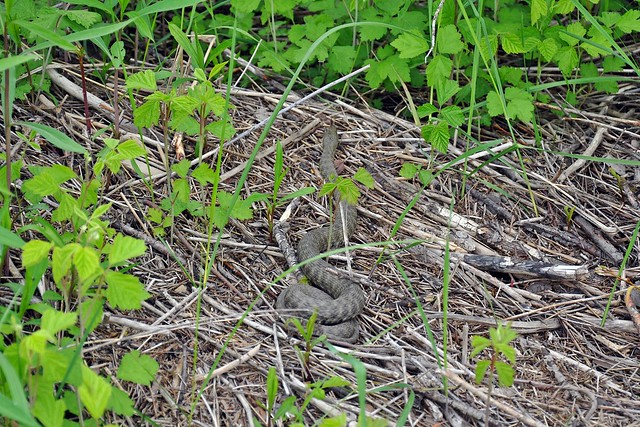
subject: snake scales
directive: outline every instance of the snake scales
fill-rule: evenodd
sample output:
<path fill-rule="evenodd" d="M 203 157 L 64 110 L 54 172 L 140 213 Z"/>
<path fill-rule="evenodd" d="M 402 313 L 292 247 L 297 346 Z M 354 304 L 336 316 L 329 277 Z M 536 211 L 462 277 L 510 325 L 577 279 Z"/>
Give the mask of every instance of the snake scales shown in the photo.
<path fill-rule="evenodd" d="M 337 275 L 329 270 L 333 269 L 323 258 L 310 262 L 301 267 L 302 271 L 313 285 L 293 285 L 283 291 L 277 299 L 276 308 L 306 318 L 317 310 L 316 332 L 324 334 L 331 339 L 348 342 L 355 342 L 360 334 L 356 318 L 362 311 L 364 304 L 364 295 L 358 284 L 343 275 Z M 355 206 L 339 200 L 340 196 L 336 193 L 336 203 L 341 208 L 333 213 L 336 219 L 332 225 L 309 231 L 300 241 L 298 247 L 298 256 L 299 262 L 305 261 L 340 245 L 344 240 L 344 234 L 348 237 L 355 231 L 357 214 Z M 325 182 L 338 175 L 334 166 L 334 155 L 339 141 L 335 126 L 331 125 L 325 132 L 323 138 L 323 149 L 319 164 L 320 171 Z"/>

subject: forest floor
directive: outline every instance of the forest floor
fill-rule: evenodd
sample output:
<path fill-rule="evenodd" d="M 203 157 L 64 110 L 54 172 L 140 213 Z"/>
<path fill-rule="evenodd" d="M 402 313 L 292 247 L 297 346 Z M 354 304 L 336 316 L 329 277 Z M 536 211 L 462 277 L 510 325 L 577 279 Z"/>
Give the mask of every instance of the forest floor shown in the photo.
<path fill-rule="evenodd" d="M 190 413 L 196 426 L 268 424 L 266 382 L 269 367 L 275 367 L 279 383 L 277 407 L 290 395 L 308 425 L 341 413 L 353 422 L 363 408 L 369 416 L 395 424 L 407 410 L 407 425 L 488 425 L 575 426 L 640 426 L 640 330 L 632 320 L 640 301 L 638 289 L 629 288 L 638 274 L 638 245 L 634 235 L 640 221 L 640 122 L 637 118 L 637 87 L 629 84 L 614 95 L 590 94 L 579 107 L 560 111 L 545 105 L 536 105 L 538 128 L 517 124 L 513 141 L 504 123 L 496 119 L 491 127 L 471 129 L 478 143 L 458 132 L 445 156 L 425 144 L 417 125 L 400 117 L 324 92 L 301 102 L 293 92 L 267 135 L 240 196 L 273 192 L 276 140 L 284 146 L 284 164 L 290 169 L 280 188 L 281 195 L 323 183 L 317 169 L 323 130 L 333 122 L 339 131 L 338 170 L 350 177 L 362 166 L 375 178 L 375 189 L 361 188 L 358 225 L 351 243 L 363 246 L 349 252 L 351 275 L 358 279 L 367 299 L 360 321 L 361 336 L 357 344 L 316 345 L 304 362 L 304 342 L 285 333 L 273 306 L 278 294 L 296 280 L 292 274 L 275 281 L 289 266 L 270 234 L 263 203 L 254 203 L 252 219 L 231 221 L 225 229 L 205 288 L 195 287 L 180 264 L 185 262 L 188 271 L 202 271 L 207 248 L 207 223 L 202 217 L 180 214 L 163 239 L 154 234 L 146 211 L 167 194 L 161 129 L 149 129 L 144 140 L 152 173 L 143 179 L 129 167 L 110 177 L 100 193 L 100 202 L 114 204 L 106 219 L 121 232 L 145 239 L 149 250 L 132 270 L 152 296 L 139 311 L 125 312 L 109 311 L 103 324 L 89 337 L 84 353 L 91 366 L 109 374 L 126 351 L 137 349 L 159 361 L 160 371 L 151 389 L 113 381 L 133 398 L 143 418 L 112 420 L 121 425 L 184 425 Z M 263 128 L 259 123 L 271 113 L 281 96 L 277 84 L 257 82 L 252 87 L 231 89 L 232 119 L 238 134 L 224 145 L 220 189 L 232 193 Z M 50 92 L 60 103 L 56 107 L 47 93 L 14 107 L 18 120 L 43 122 L 61 130 L 95 154 L 103 148 L 102 138 L 112 135 L 111 120 L 99 110 L 90 111 L 94 130 L 107 129 L 100 135 L 87 136 L 82 103 L 70 89 L 54 84 Z M 491 355 L 470 358 L 473 335 L 485 336 L 499 323 L 509 323 L 518 336 L 512 343 L 516 353 L 515 382 L 511 388 L 476 384 L 474 370 L 478 361 Z M 292 248 L 306 231 L 330 221 L 328 199 L 313 193 L 275 211 Z M 41 152 L 25 144 L 17 148 L 27 167 L 62 163 L 81 173 L 86 167 L 83 159 L 41 142 Z M 338 376 L 351 384 L 327 389 L 324 397 L 308 400 L 310 383 Z M 429 186 L 398 176 L 406 162 L 433 173 Z M 366 370 L 364 406 L 359 401 L 357 371 L 342 353 L 355 357 Z M 87 90 L 110 104 L 113 90 L 91 80 Z M 213 139 L 205 146 L 203 162 L 214 163 L 218 145 Z M 185 137 L 186 156 L 195 163 L 194 142 Z M 344 253 L 330 261 L 340 269 L 348 269 Z M 80 85 L 76 72 L 63 68 L 58 72 Z M 204 203 L 210 195 L 194 191 L 191 197 Z M 125 122 L 134 120 L 123 104 Z M 486 144 L 473 155 L 463 154 L 482 144 Z M 624 259 L 623 280 L 616 280 Z M 134 132 L 122 137 L 141 140 Z M 205 383 L 201 397 L 193 397 Z"/>

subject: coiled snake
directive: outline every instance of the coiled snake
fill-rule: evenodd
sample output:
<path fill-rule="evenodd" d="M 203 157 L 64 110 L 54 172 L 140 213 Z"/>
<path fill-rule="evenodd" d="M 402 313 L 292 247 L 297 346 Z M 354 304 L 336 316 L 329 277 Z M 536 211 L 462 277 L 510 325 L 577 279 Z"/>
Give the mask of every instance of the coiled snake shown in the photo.
<path fill-rule="evenodd" d="M 301 267 L 302 271 L 313 285 L 293 285 L 283 291 L 277 299 L 276 308 L 286 314 L 309 318 L 313 312 L 317 310 L 316 332 L 324 334 L 329 338 L 338 341 L 355 342 L 360 334 L 356 317 L 362 312 L 365 298 L 360 286 L 344 275 L 337 275 L 329 270 L 333 268 L 322 258 L 308 263 Z M 332 225 L 308 231 L 300 241 L 298 247 L 298 261 L 302 262 L 325 252 L 330 248 L 338 247 L 344 240 L 344 234 L 348 237 L 355 231 L 357 214 L 355 206 L 339 200 L 340 196 L 336 193 L 336 203 L 340 208 L 334 212 L 335 220 Z M 323 149 L 319 164 L 320 171 L 325 182 L 338 175 L 334 166 L 334 155 L 339 141 L 335 126 L 331 125 L 325 132 L 323 138 Z"/>

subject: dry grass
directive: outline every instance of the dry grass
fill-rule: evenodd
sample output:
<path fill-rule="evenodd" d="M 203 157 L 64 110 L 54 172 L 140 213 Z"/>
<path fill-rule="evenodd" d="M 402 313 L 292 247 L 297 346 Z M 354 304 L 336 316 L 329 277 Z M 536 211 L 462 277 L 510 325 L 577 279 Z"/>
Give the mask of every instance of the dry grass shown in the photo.
<path fill-rule="evenodd" d="M 360 320 L 362 335 L 358 345 L 340 347 L 359 359 L 367 368 L 367 413 L 395 423 L 413 391 L 416 398 L 407 425 L 484 425 L 487 387 L 475 385 L 473 372 L 476 360 L 469 360 L 471 335 L 485 335 L 497 319 L 511 323 L 517 332 L 517 378 L 514 387 L 493 389 L 490 425 L 564 425 L 619 426 L 640 425 L 639 332 L 625 306 L 623 289 L 614 292 L 607 324 L 599 326 L 615 277 L 595 273 L 600 265 L 616 273 L 639 218 L 640 167 L 614 166 L 623 180 L 618 183 L 606 163 L 589 161 L 572 171 L 577 161 L 551 152 L 583 153 L 592 142 L 594 157 L 640 161 L 638 123 L 633 120 L 634 89 L 628 86 L 612 97 L 591 97 L 582 109 L 559 116 L 539 105 L 541 144 L 536 146 L 531 127 L 517 127 L 518 153 L 502 145 L 503 156 L 488 163 L 489 154 L 466 159 L 441 172 L 427 189 L 397 177 L 403 162 L 413 162 L 436 172 L 473 144 L 461 136 L 453 140 L 449 155 L 435 155 L 423 144 L 418 127 L 405 120 L 336 98 L 308 100 L 277 119 L 262 150 L 271 150 L 276 140 L 285 140 L 285 166 L 292 167 L 281 189 L 284 193 L 322 182 L 315 167 L 320 152 L 319 141 L 326 124 L 336 123 L 342 140 L 338 156 L 347 176 L 364 166 L 376 180 L 376 189 L 363 191 L 354 243 L 389 241 L 392 228 L 412 198 L 420 193 L 418 203 L 406 214 L 395 240 L 420 239 L 424 243 L 409 249 L 392 244 L 377 265 L 380 245 L 352 252 L 353 274 L 361 280 L 368 300 Z M 94 368 L 112 376 L 123 353 L 136 348 L 155 358 L 162 368 L 151 389 L 114 381 L 135 399 L 137 409 L 159 425 L 184 425 L 191 410 L 193 382 L 199 389 L 214 364 L 217 369 L 195 406 L 194 425 L 251 425 L 254 417 L 265 425 L 266 372 L 275 365 L 281 384 L 278 402 L 293 393 L 301 403 L 305 396 L 301 362 L 294 347 L 301 342 L 283 333 L 272 305 L 286 283 L 271 283 L 288 267 L 279 248 L 268 236 L 263 206 L 256 204 L 252 221 L 232 221 L 224 232 L 209 282 L 204 290 L 200 318 L 196 318 L 197 291 L 161 244 L 152 246 L 134 270 L 152 295 L 141 311 L 126 313 L 110 312 L 101 327 L 90 337 L 85 354 Z M 130 226 L 158 244 L 144 215 L 151 202 L 166 196 L 162 177 L 153 180 L 153 196 L 137 176 L 127 169 L 108 183 L 101 198 L 114 204 L 109 220 Z M 465 260 L 464 253 L 584 266 L 577 278 L 564 280 L 482 271 Z M 16 109 L 21 119 L 48 121 L 97 153 L 102 143 L 82 136 L 81 103 L 67 98 L 59 110 L 47 110 L 40 101 Z M 249 90 L 236 90 L 232 96 L 234 123 L 240 134 L 271 111 L 281 95 L 258 85 Z M 179 216 L 168 240 L 169 247 L 196 269 L 202 267 L 206 225 L 201 218 Z M 448 238 L 453 252 L 448 297 L 446 372 L 439 368 L 413 297 L 419 297 L 442 358 L 443 352 L 443 249 Z M 224 148 L 222 189 L 232 191 L 261 130 L 257 129 Z M 304 417 L 312 425 L 326 414 L 345 412 L 352 421 L 359 412 L 356 388 L 331 391 L 323 401 L 313 401 Z M 309 228 L 329 220 L 325 201 L 310 197 L 293 206 L 288 223 L 292 245 Z M 313 350 L 308 368 L 314 381 L 337 375 L 356 384 L 351 367 L 321 345 Z M 242 195 L 272 191 L 274 154 L 270 153 L 254 163 Z M 22 146 L 26 165 L 44 165 L 60 162 L 84 171 L 83 159 L 66 155 L 45 144 L 41 153 Z M 473 131 L 484 141 L 496 139 L 509 143 L 508 133 L 498 123 L 492 128 Z M 258 301 L 234 335 L 233 329 L 253 300 Z M 150 158 L 160 166 L 159 148 L 148 145 Z M 141 425 L 142 418 L 113 420 L 120 424 Z M 403 266 L 411 284 L 405 283 L 392 257 Z M 109 93 L 92 84 L 93 93 L 108 100 Z M 109 126 L 109 120 L 94 111 L 94 122 Z M 637 246 L 626 265 L 637 266 Z M 442 391 L 442 377 L 449 378 L 448 394 Z M 632 280 L 639 270 L 629 268 L 624 274 Z M 187 154 L 194 159 L 192 144 L 186 140 Z M 571 222 L 564 211 L 576 207 Z M 205 151 L 214 155 L 214 141 Z M 158 140 L 160 133 L 149 133 L 149 138 Z M 54 88 L 59 100 L 67 95 Z M 197 342 L 197 366 L 192 367 Z"/>

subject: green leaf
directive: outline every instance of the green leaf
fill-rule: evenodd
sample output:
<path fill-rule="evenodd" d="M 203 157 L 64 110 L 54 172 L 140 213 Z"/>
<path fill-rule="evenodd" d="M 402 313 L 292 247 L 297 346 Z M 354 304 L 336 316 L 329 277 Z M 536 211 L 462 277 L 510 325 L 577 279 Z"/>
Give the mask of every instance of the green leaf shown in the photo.
<path fill-rule="evenodd" d="M 407 59 L 422 55 L 428 51 L 429 47 L 427 40 L 424 37 L 417 33 L 411 32 L 407 32 L 398 36 L 391 44 L 393 46 L 398 50 L 400 58 L 405 58 Z"/>
<path fill-rule="evenodd" d="M 560 48 L 554 59 L 557 63 L 560 70 L 564 76 L 569 76 L 579 64 L 579 59 L 576 50 L 570 46 Z"/>
<path fill-rule="evenodd" d="M 25 241 L 17 234 L 6 228 L 0 225 L 0 245 L 9 247 L 10 248 L 21 248 L 25 245 Z"/>
<path fill-rule="evenodd" d="M 547 16 L 548 10 L 547 0 L 531 0 L 531 24 L 534 25 L 538 22 L 539 19 Z"/>
<path fill-rule="evenodd" d="M 356 172 L 353 177 L 355 181 L 359 182 L 369 189 L 373 189 L 375 186 L 375 182 L 372 176 L 367 170 L 362 167 L 360 167 Z"/>
<path fill-rule="evenodd" d="M 449 132 L 449 124 L 445 121 L 441 121 L 436 124 L 431 124 L 423 126 L 422 131 L 422 135 L 426 142 L 432 145 L 434 148 L 442 153 L 446 153 L 448 146 L 450 137 Z"/>
<path fill-rule="evenodd" d="M 509 117 L 514 119 L 518 118 L 524 122 L 529 123 L 533 122 L 533 113 L 534 111 L 533 98 L 531 94 L 522 89 L 514 87 L 510 87 L 505 90 L 505 96 L 508 100 L 507 105 L 507 110 Z"/>
<path fill-rule="evenodd" d="M 110 249 L 109 256 L 109 266 L 116 266 L 130 258 L 133 258 L 144 254 L 146 250 L 146 246 L 143 240 L 138 239 L 128 236 L 124 236 L 119 233 L 115 237 Z"/>
<path fill-rule="evenodd" d="M 559 47 L 555 39 L 551 38 L 546 38 L 538 44 L 538 50 L 546 62 L 551 61 L 557 52 Z"/>
<path fill-rule="evenodd" d="M 108 408 L 118 415 L 129 417 L 135 415 L 135 406 L 134 402 L 127 393 L 117 388 L 112 387 L 112 394 L 108 406 Z"/>
<path fill-rule="evenodd" d="M 464 122 L 464 115 L 461 108 L 455 105 L 451 105 L 444 108 L 440 111 L 439 118 L 443 119 L 452 127 L 456 127 L 461 126 Z"/>
<path fill-rule="evenodd" d="M 279 384 L 276 370 L 272 365 L 268 371 L 266 384 L 267 392 L 267 409 L 270 413 L 273 411 L 276 395 L 277 397 L 278 388 Z"/>
<path fill-rule="evenodd" d="M 82 247 L 76 243 L 71 243 L 61 247 L 55 247 L 53 251 L 52 262 L 52 270 L 54 281 L 60 287 L 63 277 L 70 273 L 74 254 Z"/>
<path fill-rule="evenodd" d="M 522 36 L 519 34 L 510 33 L 506 33 L 501 36 L 502 47 L 505 52 L 509 54 L 520 54 L 526 52 L 526 50 L 522 42 Z"/>
<path fill-rule="evenodd" d="M 454 80 L 448 79 L 444 79 L 438 82 L 437 82 L 435 86 L 439 105 L 443 105 L 447 103 L 460 89 L 458 82 Z"/>
<path fill-rule="evenodd" d="M 20 426 L 37 427 L 41 425 L 32 417 L 30 410 L 23 388 L 23 384 L 20 377 L 11 363 L 4 353 L 0 352 L 0 369 L 3 375 L 5 383 L 4 387 L 6 391 L 0 395 L 0 415 L 8 419 L 18 422 Z M 3 394 L 8 393 L 10 398 Z"/>
<path fill-rule="evenodd" d="M 121 154 L 124 159 L 131 160 L 145 155 L 146 151 L 144 147 L 140 145 L 137 141 L 131 139 L 123 142 L 118 145 L 116 149 L 119 154 Z"/>
<path fill-rule="evenodd" d="M 427 84 L 432 87 L 436 87 L 437 83 L 449 78 L 451 74 L 453 68 L 453 64 L 452 60 L 442 55 L 436 55 L 432 59 L 427 66 L 426 72 L 427 80 Z"/>
<path fill-rule="evenodd" d="M 38 240 L 32 240 L 24 244 L 22 254 L 22 261 L 23 267 L 32 267 L 38 264 L 42 261 L 48 258 L 50 251 L 53 245 L 52 243 Z"/>
<path fill-rule="evenodd" d="M 417 110 L 418 117 L 423 118 L 433 114 L 437 112 L 438 110 L 435 106 L 429 103 L 428 103 L 417 107 L 416 112 Z"/>
<path fill-rule="evenodd" d="M 64 151 L 75 152 L 75 153 L 88 154 L 87 150 L 64 133 L 44 124 L 28 122 L 16 122 L 15 124 L 24 126 L 30 128 L 40 135 L 54 146 Z"/>
<path fill-rule="evenodd" d="M 156 100 L 147 98 L 147 100 L 141 105 L 135 109 L 133 113 L 134 117 L 134 125 L 139 128 L 148 128 L 158 124 L 160 117 L 160 109 L 161 105 L 159 100 Z"/>
<path fill-rule="evenodd" d="M 501 386 L 509 387 L 514 384 L 515 374 L 514 369 L 508 364 L 501 361 L 496 361 L 495 365 L 495 369 L 498 376 L 498 381 Z"/>
<path fill-rule="evenodd" d="M 77 312 L 71 312 L 65 313 L 51 308 L 43 313 L 41 321 L 41 329 L 47 332 L 53 336 L 55 336 L 58 332 L 66 330 L 76 323 L 78 316 Z"/>
<path fill-rule="evenodd" d="M 566 26 L 566 31 L 560 32 L 559 37 L 564 41 L 570 46 L 574 46 L 578 44 L 581 38 L 586 34 L 586 30 L 583 25 L 579 22 L 572 22 Z"/>
<path fill-rule="evenodd" d="M 605 73 L 617 72 L 622 70 L 624 66 L 624 61 L 620 58 L 616 56 L 606 56 L 603 60 L 602 66 Z"/>
<path fill-rule="evenodd" d="M 65 182 L 71 179 L 76 178 L 76 174 L 68 167 L 57 164 L 51 166 L 42 168 L 31 168 L 35 176 L 27 181 L 23 184 L 23 189 L 26 199 L 33 203 L 37 203 L 45 196 L 57 194 L 61 189 L 61 185 Z"/>
<path fill-rule="evenodd" d="M 177 174 L 178 176 L 182 178 L 186 178 L 188 174 L 189 170 L 191 166 L 190 161 L 186 159 L 184 159 L 181 161 L 171 166 L 171 170 Z"/>
<path fill-rule="evenodd" d="M 207 183 L 211 184 L 215 183 L 216 177 L 216 173 L 207 163 L 203 162 L 198 164 L 198 166 L 192 171 L 191 176 L 196 179 L 201 186 L 205 186 Z"/>
<path fill-rule="evenodd" d="M 145 70 L 140 72 L 131 74 L 127 76 L 125 85 L 128 90 L 137 90 L 141 89 L 153 92 L 157 90 L 157 84 L 155 74 L 152 70 Z"/>
<path fill-rule="evenodd" d="M 100 14 L 94 12 L 83 10 L 79 10 L 66 10 L 64 13 L 70 20 L 79 24 L 86 29 L 94 25 L 102 20 Z"/>
<path fill-rule="evenodd" d="M 640 32 L 640 10 L 634 9 L 629 10 L 621 17 L 617 23 L 616 28 L 626 34 L 629 34 L 633 32 Z"/>
<path fill-rule="evenodd" d="M 154 359 L 147 355 L 143 354 L 138 350 L 135 350 L 128 353 L 123 357 L 117 372 L 117 378 L 128 381 L 147 386 L 149 386 L 154 379 L 159 369 L 159 365 Z"/>
<path fill-rule="evenodd" d="M 260 4 L 260 0 L 231 0 L 231 4 L 234 9 L 243 14 L 247 14 L 256 10 Z"/>
<path fill-rule="evenodd" d="M 388 27 L 381 25 L 362 25 L 357 28 L 362 42 L 370 42 L 382 39 L 388 33 Z M 387 23 L 387 18 L 378 14 L 374 7 L 366 8 L 362 11 L 362 21 L 378 23 Z"/>
<path fill-rule="evenodd" d="M 464 49 L 465 45 L 461 40 L 461 36 L 455 25 L 451 24 L 441 27 L 437 34 L 437 52 L 443 54 L 458 54 Z"/>
<path fill-rule="evenodd" d="M 475 371 L 476 379 L 475 377 L 476 384 L 481 384 L 486 374 L 488 368 L 489 368 L 491 361 L 487 360 L 482 360 L 477 363 Z"/>
<path fill-rule="evenodd" d="M 400 176 L 406 179 L 413 179 L 413 178 L 418 172 L 421 169 L 420 166 L 416 165 L 412 163 L 407 162 L 402 164 L 402 166 L 399 172 Z"/>
<path fill-rule="evenodd" d="M 151 296 L 144 288 L 137 277 L 119 272 L 111 271 L 106 271 L 105 280 L 108 285 L 106 293 L 107 300 L 112 307 L 126 310 L 139 309 L 142 301 L 147 299 Z"/>
<path fill-rule="evenodd" d="M 95 373 L 88 366 L 82 366 L 82 384 L 78 387 L 78 392 L 80 399 L 91 416 L 96 419 L 100 419 L 104 414 L 111 395 L 112 388 L 107 380 Z"/>
<path fill-rule="evenodd" d="M 356 54 L 356 49 L 352 46 L 334 46 L 331 50 L 329 54 L 328 67 L 332 70 L 340 74 L 348 74 L 352 69 L 355 62 Z"/>
<path fill-rule="evenodd" d="M 73 257 L 73 263 L 78 273 L 79 278 L 83 281 L 88 279 L 93 276 L 100 273 L 103 270 L 100 266 L 100 261 L 95 249 L 88 247 L 82 247 L 76 251 Z"/>

